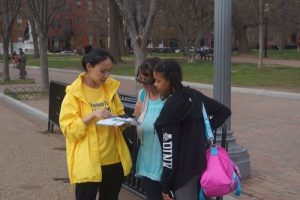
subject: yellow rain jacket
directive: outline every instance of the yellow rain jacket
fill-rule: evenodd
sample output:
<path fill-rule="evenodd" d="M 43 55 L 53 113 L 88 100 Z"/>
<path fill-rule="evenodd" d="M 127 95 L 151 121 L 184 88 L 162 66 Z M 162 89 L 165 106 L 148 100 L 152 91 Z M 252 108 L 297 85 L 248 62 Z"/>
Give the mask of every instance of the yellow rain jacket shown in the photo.
<path fill-rule="evenodd" d="M 91 122 L 88 126 L 83 123 L 82 118 L 88 115 L 92 110 L 88 102 L 88 98 L 83 90 L 82 82 L 84 73 L 82 73 L 71 85 L 66 88 L 66 94 L 61 106 L 60 117 L 60 127 L 66 139 L 66 147 L 68 171 L 71 184 L 89 182 L 102 182 L 101 161 L 100 159 L 96 124 Z M 109 95 L 107 100 L 112 113 L 117 115 L 124 114 L 124 108 L 117 93 L 120 83 L 112 78 L 108 78 L 103 85 Z M 115 141 L 125 176 L 129 174 L 132 164 L 130 153 L 121 131 L 119 127 L 114 127 Z"/>

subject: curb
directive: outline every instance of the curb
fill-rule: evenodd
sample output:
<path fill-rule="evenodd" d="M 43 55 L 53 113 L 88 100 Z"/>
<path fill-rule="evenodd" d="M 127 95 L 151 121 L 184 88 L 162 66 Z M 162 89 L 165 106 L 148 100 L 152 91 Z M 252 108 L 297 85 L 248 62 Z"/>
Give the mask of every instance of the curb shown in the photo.
<path fill-rule="evenodd" d="M 1 101 L 13 107 L 26 114 L 30 115 L 35 118 L 42 121 L 43 122 L 48 123 L 48 114 L 30 106 L 20 101 L 8 96 L 1 92 L 0 93 L 0 101 Z"/>
<path fill-rule="evenodd" d="M 240 87 L 231 87 L 231 91 L 235 93 L 247 94 L 263 96 L 288 99 L 300 101 L 300 93 L 293 93 L 276 91 L 261 89 L 244 88 Z M 199 83 L 182 81 L 184 85 L 188 85 L 192 87 L 202 89 L 213 90 L 213 85 L 209 84 L 205 84 Z M 84 71 L 75 70 L 57 69 L 53 68 L 49 68 L 50 71 L 75 74 L 77 75 L 79 73 Z M 111 75 L 111 77 L 115 78 L 115 79 L 131 81 L 135 81 L 135 78 L 130 76 Z M 39 67 L 33 66 L 27 66 L 28 68 L 35 69 L 40 69 Z"/>

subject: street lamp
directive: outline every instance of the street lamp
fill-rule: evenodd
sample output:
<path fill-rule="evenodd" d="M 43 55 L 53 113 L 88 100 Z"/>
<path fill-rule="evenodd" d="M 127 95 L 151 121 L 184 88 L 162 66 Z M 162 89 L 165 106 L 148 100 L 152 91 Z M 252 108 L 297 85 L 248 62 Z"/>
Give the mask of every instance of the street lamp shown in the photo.
<path fill-rule="evenodd" d="M 231 41 L 232 29 L 231 31 L 232 23 L 232 0 L 215 0 L 214 17 L 214 75 L 213 96 L 214 98 L 230 108 L 231 108 Z M 228 143 L 228 151 L 230 156 L 232 160 L 238 164 L 239 168 L 244 179 L 250 177 L 250 161 L 249 154 L 246 149 L 241 145 L 237 144 L 231 128 L 231 119 L 229 118 L 226 122 L 227 135 L 226 136 Z M 220 141 L 221 135 L 221 130 L 217 130 L 217 141 Z"/>
<path fill-rule="evenodd" d="M 268 3 L 266 3 L 264 8 L 265 20 L 265 31 L 264 46 L 264 57 L 266 58 L 268 57 L 267 53 L 268 43 L 268 17 L 269 7 Z"/>

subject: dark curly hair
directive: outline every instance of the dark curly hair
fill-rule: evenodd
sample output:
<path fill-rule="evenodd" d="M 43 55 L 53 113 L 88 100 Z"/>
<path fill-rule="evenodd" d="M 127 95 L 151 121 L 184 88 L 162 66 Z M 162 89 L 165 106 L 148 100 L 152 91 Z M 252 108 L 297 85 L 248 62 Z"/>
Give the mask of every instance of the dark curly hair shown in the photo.
<path fill-rule="evenodd" d="M 157 64 L 158 65 L 161 61 L 161 59 L 157 57 L 153 57 L 149 58 L 146 58 L 142 64 L 138 67 L 138 70 L 136 75 L 138 76 L 139 74 L 140 73 L 144 75 L 145 76 L 150 77 L 148 76 L 153 77 L 153 71 Z"/>
<path fill-rule="evenodd" d="M 182 71 L 181 67 L 177 61 L 173 59 L 167 59 L 165 60 L 159 64 L 154 68 L 154 72 L 158 72 L 162 74 L 165 78 L 167 80 L 170 82 L 170 87 L 171 93 L 174 93 L 178 91 L 183 90 L 182 79 Z"/>

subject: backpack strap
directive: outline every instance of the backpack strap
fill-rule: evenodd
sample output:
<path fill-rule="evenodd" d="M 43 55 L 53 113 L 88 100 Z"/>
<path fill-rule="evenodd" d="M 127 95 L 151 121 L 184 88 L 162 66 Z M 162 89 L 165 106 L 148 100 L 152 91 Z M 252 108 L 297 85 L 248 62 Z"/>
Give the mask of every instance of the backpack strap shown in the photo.
<path fill-rule="evenodd" d="M 205 134 L 207 141 L 211 142 L 213 145 L 214 138 L 211 127 L 208 117 L 204 104 L 202 102 L 202 114 L 204 119 L 205 129 Z"/>
<path fill-rule="evenodd" d="M 200 188 L 199 197 L 200 200 L 206 200 L 206 197 L 205 196 L 202 188 Z"/>
<path fill-rule="evenodd" d="M 235 196 L 240 196 L 240 195 L 242 191 L 240 177 L 237 176 L 237 181 L 238 181 L 236 189 L 234 193 Z"/>
<path fill-rule="evenodd" d="M 138 96 L 138 100 L 144 102 L 146 93 L 144 89 L 141 89 Z"/>

